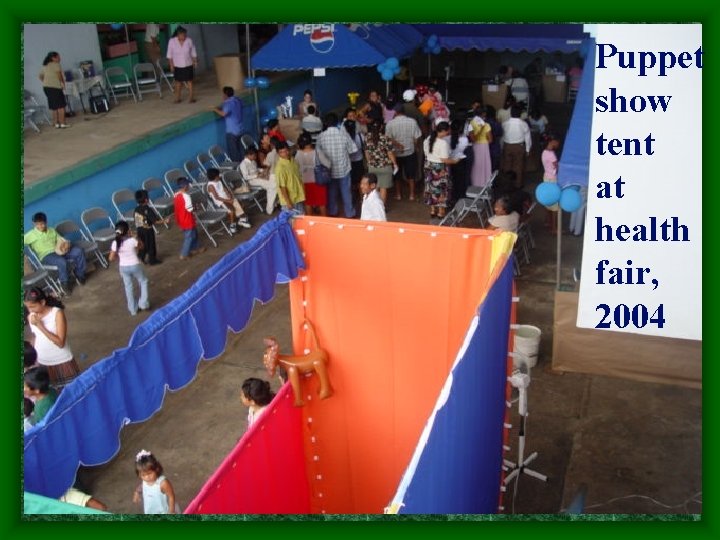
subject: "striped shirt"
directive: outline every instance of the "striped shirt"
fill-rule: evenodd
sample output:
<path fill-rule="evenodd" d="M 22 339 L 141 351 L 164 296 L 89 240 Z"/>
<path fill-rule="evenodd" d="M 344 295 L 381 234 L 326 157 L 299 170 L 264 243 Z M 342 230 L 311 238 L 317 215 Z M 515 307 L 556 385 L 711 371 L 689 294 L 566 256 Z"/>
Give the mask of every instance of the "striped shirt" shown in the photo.
<path fill-rule="evenodd" d="M 415 152 L 415 147 L 416 141 L 422 134 L 417 122 L 412 118 L 402 115 L 397 116 L 388 123 L 385 130 L 387 136 L 402 145 L 402 150 L 396 148 L 395 153 L 399 157 L 405 157 L 409 156 Z"/>
<path fill-rule="evenodd" d="M 354 143 L 345 129 L 340 130 L 338 127 L 329 127 L 318 136 L 317 141 L 317 146 L 331 160 L 331 178 L 342 178 L 349 174 L 351 169 L 350 155 L 358 151 L 356 144 Z"/>

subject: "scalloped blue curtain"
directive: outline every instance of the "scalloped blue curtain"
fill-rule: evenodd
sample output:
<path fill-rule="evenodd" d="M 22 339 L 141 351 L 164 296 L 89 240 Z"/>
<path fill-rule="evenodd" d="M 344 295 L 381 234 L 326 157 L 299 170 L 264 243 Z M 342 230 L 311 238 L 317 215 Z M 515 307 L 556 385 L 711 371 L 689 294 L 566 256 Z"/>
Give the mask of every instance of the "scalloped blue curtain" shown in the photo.
<path fill-rule="evenodd" d="M 265 303 L 272 299 L 275 285 L 295 278 L 304 263 L 289 222 L 289 214 L 284 213 L 262 226 L 251 239 L 234 249 L 208 270 L 186 292 L 155 312 L 136 328 L 127 346 L 92 366 L 66 387 L 45 419 L 24 435 L 24 490 L 53 498 L 61 496 L 73 483 L 79 464 L 96 465 L 109 461 L 119 449 L 119 432 L 126 423 L 145 421 L 161 408 L 166 389 L 177 390 L 189 384 L 195 377 L 200 360 L 214 359 L 225 350 L 228 329 L 238 333 L 248 324 L 255 299 Z"/>

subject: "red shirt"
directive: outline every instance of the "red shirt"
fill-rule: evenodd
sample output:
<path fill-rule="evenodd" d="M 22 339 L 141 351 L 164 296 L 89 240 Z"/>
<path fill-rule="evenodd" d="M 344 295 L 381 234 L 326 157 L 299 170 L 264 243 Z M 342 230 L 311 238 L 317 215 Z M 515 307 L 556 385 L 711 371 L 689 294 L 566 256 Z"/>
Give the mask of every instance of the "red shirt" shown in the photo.
<path fill-rule="evenodd" d="M 278 139 L 278 140 L 282 142 L 286 142 L 286 138 L 284 136 L 281 132 L 279 128 L 275 128 L 275 129 L 270 130 L 267 132 L 270 137 L 273 138 L 273 137 Z"/>
<path fill-rule="evenodd" d="M 193 206 L 189 195 L 183 192 L 177 192 L 174 197 L 174 212 L 176 221 L 179 227 L 183 230 L 192 230 L 196 225 L 195 217 L 192 211 Z"/>

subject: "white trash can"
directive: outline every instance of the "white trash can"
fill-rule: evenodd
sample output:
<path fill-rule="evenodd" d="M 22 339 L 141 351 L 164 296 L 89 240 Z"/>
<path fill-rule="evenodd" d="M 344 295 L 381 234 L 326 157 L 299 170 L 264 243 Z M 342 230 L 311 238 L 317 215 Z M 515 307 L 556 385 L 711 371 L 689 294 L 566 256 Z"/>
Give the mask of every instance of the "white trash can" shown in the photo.
<path fill-rule="evenodd" d="M 518 325 L 515 330 L 514 341 L 514 351 L 516 355 L 513 359 L 514 368 L 518 368 L 520 363 L 525 363 L 530 368 L 534 367 L 537 363 L 538 354 L 541 335 L 541 330 L 535 326 L 529 325 Z"/>

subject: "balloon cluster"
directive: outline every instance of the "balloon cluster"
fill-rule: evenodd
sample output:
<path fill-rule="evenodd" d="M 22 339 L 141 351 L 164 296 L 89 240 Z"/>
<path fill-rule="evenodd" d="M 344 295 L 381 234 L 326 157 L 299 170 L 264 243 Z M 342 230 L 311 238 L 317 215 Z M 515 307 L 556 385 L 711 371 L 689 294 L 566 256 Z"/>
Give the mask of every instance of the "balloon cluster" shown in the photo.
<path fill-rule="evenodd" d="M 381 74 L 381 78 L 385 81 L 389 81 L 393 79 L 396 74 L 400 72 L 400 67 L 398 59 L 395 57 L 389 57 L 382 63 L 377 66 L 377 71 Z"/>
<path fill-rule="evenodd" d="M 278 113 L 277 108 L 271 108 L 267 113 L 266 115 L 262 116 L 260 120 L 262 125 L 266 125 L 271 119 L 277 119 L 278 117 Z"/>
<path fill-rule="evenodd" d="M 438 41 L 438 36 L 434 34 L 429 36 L 423 46 L 423 52 L 428 54 L 431 53 L 436 55 L 441 52 L 441 47 Z"/>
<path fill-rule="evenodd" d="M 267 89 L 270 85 L 270 80 L 266 77 L 256 77 L 258 78 L 247 77 L 244 82 L 246 88 L 254 88 L 256 87 L 262 89 Z"/>
<path fill-rule="evenodd" d="M 550 182 L 544 181 L 537 186 L 535 193 L 536 198 L 539 203 L 548 207 L 558 203 L 563 211 L 568 212 L 574 212 L 579 209 L 582 204 L 582 198 L 580 194 L 578 186 L 570 186 L 562 189 L 556 182 Z"/>

